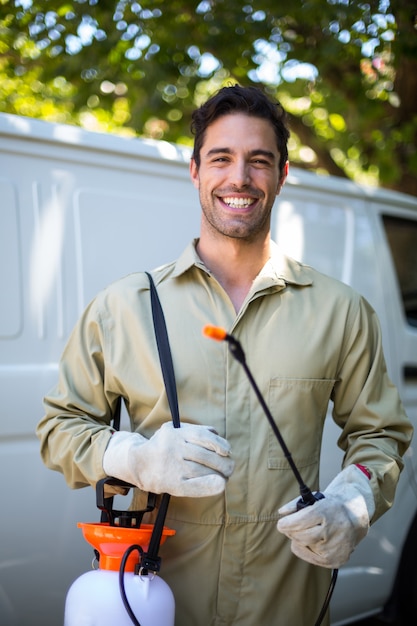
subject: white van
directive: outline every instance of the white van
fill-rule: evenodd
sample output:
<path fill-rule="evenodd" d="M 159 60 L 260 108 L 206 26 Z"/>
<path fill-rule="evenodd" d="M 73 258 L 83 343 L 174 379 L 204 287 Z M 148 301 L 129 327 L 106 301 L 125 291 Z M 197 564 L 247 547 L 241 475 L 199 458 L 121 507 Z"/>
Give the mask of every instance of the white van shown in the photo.
<path fill-rule="evenodd" d="M 74 579 L 90 568 L 92 552 L 77 526 L 77 521 L 99 521 L 93 489 L 70 491 L 61 475 L 43 467 L 34 428 L 42 415 L 42 397 L 56 381 L 57 363 L 70 331 L 89 300 L 111 281 L 133 271 L 149 269 L 176 258 L 192 237 L 198 234 L 200 209 L 197 194 L 188 177 L 189 150 L 166 143 L 89 133 L 77 128 L 1 114 L 0 119 L 0 343 L 0 474 L 2 478 L 0 520 L 0 619 L 2 626 L 57 626 L 62 623 L 66 592 Z M 365 295 L 380 315 L 389 372 L 399 390 L 411 421 L 417 426 L 417 199 L 383 190 L 364 189 L 343 180 L 292 170 L 274 211 L 273 237 L 290 255 L 348 283 Z M 340 573 L 331 607 L 333 626 L 340 626 L 400 605 L 409 624 L 417 622 L 417 463 L 412 446 L 406 457 L 394 508 L 378 521 Z M 339 470 L 342 456 L 337 450 L 338 429 L 328 418 L 323 448 L 322 485 L 326 485 Z"/>

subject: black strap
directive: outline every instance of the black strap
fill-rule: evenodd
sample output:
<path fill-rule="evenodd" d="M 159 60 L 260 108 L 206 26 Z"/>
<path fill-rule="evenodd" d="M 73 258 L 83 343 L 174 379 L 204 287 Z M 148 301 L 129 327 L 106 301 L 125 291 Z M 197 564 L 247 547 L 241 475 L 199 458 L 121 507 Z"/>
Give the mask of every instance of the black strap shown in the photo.
<path fill-rule="evenodd" d="M 116 407 L 113 416 L 113 427 L 116 431 L 120 430 L 121 414 L 121 409 L 122 397 L 118 395 Z"/>
<path fill-rule="evenodd" d="M 180 422 L 176 384 L 171 352 L 163 310 L 159 298 L 153 279 L 150 273 L 146 272 L 150 283 L 150 288 L 153 320 L 158 350 L 163 377 L 165 385 L 173 423 L 176 428 L 180 427 Z"/>
<path fill-rule="evenodd" d="M 163 310 L 159 298 L 151 273 L 145 272 L 148 277 L 150 284 L 152 314 L 156 339 L 162 372 L 173 423 L 176 428 L 180 427 L 180 422 L 178 402 L 176 384 L 171 352 Z M 113 416 L 113 428 L 120 431 L 121 411 L 121 407 L 122 399 L 119 395 Z"/>
<path fill-rule="evenodd" d="M 98 509 L 99 507 L 101 511 L 100 522 L 103 523 L 111 523 L 113 516 L 108 513 L 113 510 L 114 496 L 110 496 L 105 500 L 107 505 L 102 507 L 97 503 Z M 112 419 L 113 423 L 113 427 L 116 431 L 120 431 L 121 413 L 121 409 L 122 397 L 118 395 L 116 406 L 113 415 Z M 98 551 L 95 550 L 96 556 L 98 560 Z M 105 481 L 107 479 L 101 479 Z"/>
<path fill-rule="evenodd" d="M 154 282 L 151 275 L 146 271 L 149 280 L 154 328 L 163 377 L 174 426 L 176 428 L 180 428 L 180 422 L 176 384 L 171 352 L 166 326 L 164 314 Z M 160 567 L 160 557 L 158 557 L 159 548 L 170 498 L 170 494 L 164 493 L 162 497 L 149 545 L 148 552 L 142 556 L 141 566 L 144 570 L 159 571 Z"/>
<path fill-rule="evenodd" d="M 149 279 L 150 287 L 153 322 L 163 378 L 172 417 L 173 424 L 176 428 L 180 427 L 180 422 L 176 384 L 171 352 L 163 310 L 159 298 L 152 276 L 147 272 L 145 272 Z M 159 571 L 160 567 L 160 559 L 158 555 L 164 524 L 170 499 L 170 495 L 165 493 L 162 496 L 157 516 L 150 541 L 148 551 L 142 558 L 141 565 L 143 569 L 154 571 Z M 120 426 L 121 404 L 123 398 L 119 397 L 116 406 L 113 417 L 113 426 L 115 430 L 119 430 Z M 108 514 L 102 509 L 101 522 L 109 521 Z M 109 506 L 112 507 L 113 497 L 111 497 Z"/>

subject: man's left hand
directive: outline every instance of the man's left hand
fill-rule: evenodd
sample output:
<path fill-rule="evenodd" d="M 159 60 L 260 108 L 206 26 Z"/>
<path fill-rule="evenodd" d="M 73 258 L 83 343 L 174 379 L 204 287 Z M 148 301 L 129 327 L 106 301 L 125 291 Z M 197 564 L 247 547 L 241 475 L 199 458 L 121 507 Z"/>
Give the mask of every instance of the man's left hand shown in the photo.
<path fill-rule="evenodd" d="M 291 540 L 291 550 L 298 557 L 315 565 L 335 569 L 346 563 L 356 546 L 367 534 L 372 517 L 375 511 L 375 506 L 373 494 L 368 477 L 356 465 L 350 465 L 340 472 L 323 493 L 324 497 L 312 505 L 297 512 L 298 497 L 278 510 L 281 517 L 278 522 L 277 528 Z"/>

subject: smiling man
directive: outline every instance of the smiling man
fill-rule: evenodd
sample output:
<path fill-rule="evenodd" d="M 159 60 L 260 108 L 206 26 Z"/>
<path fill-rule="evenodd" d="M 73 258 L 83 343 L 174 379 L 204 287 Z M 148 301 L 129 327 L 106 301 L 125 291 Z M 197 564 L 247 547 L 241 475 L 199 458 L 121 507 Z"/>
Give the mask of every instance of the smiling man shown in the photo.
<path fill-rule="evenodd" d="M 288 165 L 286 160 L 281 168 L 281 155 L 269 120 L 237 112 L 217 119 L 211 124 L 205 134 L 205 139 L 199 155 L 194 154 L 191 164 L 191 177 L 199 192 L 202 211 L 200 239 L 197 245 L 197 252 L 225 289 L 238 311 L 253 281 L 270 256 L 270 242 L 269 238 L 271 213 L 275 199 L 285 181 Z M 286 146 L 281 148 L 286 153 Z"/>
<path fill-rule="evenodd" d="M 142 271 L 115 282 L 93 300 L 75 327 L 62 358 L 58 383 L 45 399 L 46 414 L 38 426 L 42 456 L 47 466 L 63 472 L 71 488 L 94 484 L 104 476 L 114 476 L 137 486 L 133 508 L 144 508 L 147 491 L 172 495 L 166 522 L 177 534 L 161 547 L 162 575 L 175 593 L 177 626 L 313 626 L 328 590 L 331 569 L 344 564 L 369 527 L 391 505 L 402 464 L 402 457 L 411 439 L 411 426 L 386 371 L 378 321 L 369 304 L 349 287 L 282 255 L 270 237 L 271 211 L 288 173 L 287 143 L 289 135 L 284 110 L 258 89 L 236 86 L 225 87 L 193 113 L 195 143 L 190 168 L 192 182 L 199 191 L 202 212 L 200 237 L 191 243 L 179 259 L 152 272 L 165 313 L 178 390 L 181 428 L 173 428 L 161 372 L 152 322 L 148 277 Z M 344 452 L 343 468 L 324 491 L 325 498 L 297 512 L 297 483 L 241 368 L 224 345 L 208 341 L 201 332 L 206 323 L 221 326 L 243 343 L 264 398 L 307 485 L 318 490 L 322 431 L 329 401 L 333 401 L 333 417 L 341 429 L 339 444 Z M 115 432 L 110 424 L 120 395 L 124 400 L 130 417 L 131 432 Z"/>

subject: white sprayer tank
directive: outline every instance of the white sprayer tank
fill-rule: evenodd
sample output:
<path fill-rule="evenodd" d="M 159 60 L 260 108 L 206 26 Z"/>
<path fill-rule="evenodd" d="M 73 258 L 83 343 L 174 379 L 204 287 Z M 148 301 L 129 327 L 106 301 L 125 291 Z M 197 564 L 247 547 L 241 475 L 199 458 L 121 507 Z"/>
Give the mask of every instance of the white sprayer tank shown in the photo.
<path fill-rule="evenodd" d="M 119 572 L 123 556 L 128 547 L 132 545 L 139 545 L 146 551 L 152 527 L 147 525 L 139 529 L 114 527 L 107 524 L 88 524 L 80 523 L 85 538 L 100 554 L 99 569 L 86 572 L 74 581 L 67 594 L 65 608 L 64 626 L 132 626 L 133 622 L 124 604 L 119 586 Z M 150 573 L 146 575 L 134 573 L 140 558 L 132 553 L 127 560 L 123 577 L 125 593 L 133 614 L 140 626 L 174 626 L 175 612 L 175 603 L 173 593 L 165 581 L 157 575 Z M 175 532 L 164 528 L 161 544 L 167 536 Z"/>

